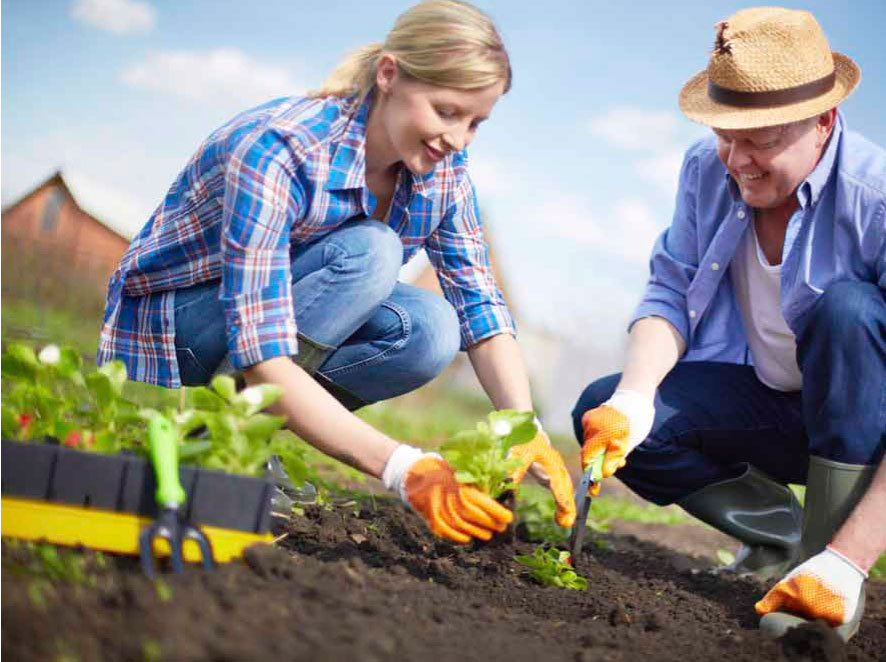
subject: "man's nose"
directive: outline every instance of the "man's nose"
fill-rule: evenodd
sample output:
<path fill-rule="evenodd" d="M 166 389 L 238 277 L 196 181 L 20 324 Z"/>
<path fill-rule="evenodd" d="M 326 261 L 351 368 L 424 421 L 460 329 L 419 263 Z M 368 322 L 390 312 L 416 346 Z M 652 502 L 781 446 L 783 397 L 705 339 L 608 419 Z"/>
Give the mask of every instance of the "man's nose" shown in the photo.
<path fill-rule="evenodd" d="M 739 140 L 734 140 L 731 144 L 729 149 L 727 161 L 727 167 L 734 169 L 744 166 L 751 162 L 750 154 L 747 149 L 743 146 Z"/>

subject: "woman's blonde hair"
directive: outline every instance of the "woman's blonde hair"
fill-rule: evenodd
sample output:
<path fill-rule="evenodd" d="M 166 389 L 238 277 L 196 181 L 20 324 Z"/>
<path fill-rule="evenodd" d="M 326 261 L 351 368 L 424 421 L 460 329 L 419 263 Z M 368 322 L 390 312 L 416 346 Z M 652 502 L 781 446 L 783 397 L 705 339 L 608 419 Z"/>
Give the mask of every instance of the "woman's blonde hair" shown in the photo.
<path fill-rule="evenodd" d="M 459 0 L 426 0 L 411 8 L 398 17 L 385 42 L 372 44 L 358 50 L 345 59 L 327 78 L 320 89 L 309 93 L 311 97 L 358 95 L 361 100 L 371 91 L 375 83 L 377 61 L 384 54 L 394 55 L 401 73 L 428 84 L 465 90 L 480 89 L 504 80 L 504 93 L 511 87 L 512 74 L 508 56 L 500 36 L 491 19 L 474 6 Z"/>

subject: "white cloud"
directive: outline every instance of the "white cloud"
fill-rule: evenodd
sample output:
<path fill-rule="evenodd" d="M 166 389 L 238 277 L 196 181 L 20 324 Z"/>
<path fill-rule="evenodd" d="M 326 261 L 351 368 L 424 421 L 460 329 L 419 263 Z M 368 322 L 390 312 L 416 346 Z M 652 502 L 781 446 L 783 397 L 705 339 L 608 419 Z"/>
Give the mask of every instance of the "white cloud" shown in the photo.
<path fill-rule="evenodd" d="M 160 92 L 195 102 L 221 104 L 241 109 L 280 96 L 302 93 L 306 86 L 295 78 L 290 71 L 282 67 L 261 63 L 235 48 L 220 48 L 205 52 L 182 51 L 153 53 L 143 62 L 130 66 L 122 72 L 121 79 L 128 85 L 135 88 Z"/>
<path fill-rule="evenodd" d="M 661 225 L 656 222 L 652 209 L 644 202 L 638 199 L 622 199 L 615 204 L 612 211 L 612 219 L 606 226 L 606 250 L 622 257 L 626 261 L 636 264 L 645 264 L 649 258 L 654 242 L 663 229 Z"/>
<path fill-rule="evenodd" d="M 541 235 L 569 241 L 573 245 L 584 246 L 593 250 L 596 254 L 618 259 L 632 266 L 640 266 L 646 263 L 655 240 L 663 227 L 657 220 L 651 207 L 640 198 L 619 199 L 607 209 L 597 209 L 583 196 L 546 193 L 539 196 L 546 201 L 530 211 L 529 217 L 535 232 Z"/>
<path fill-rule="evenodd" d="M 62 172 L 64 178 L 80 207 L 126 237 L 132 237 L 145 223 L 152 212 L 155 205 L 140 199 L 135 195 L 117 188 L 84 171 L 69 169 Z"/>
<path fill-rule="evenodd" d="M 592 134 L 623 150 L 643 154 L 632 161 L 633 173 L 656 186 L 670 202 L 674 199 L 678 187 L 679 173 L 684 151 L 690 142 L 702 136 L 708 131 L 704 128 L 690 123 L 675 112 L 628 107 L 617 107 L 589 120 L 588 127 Z"/>
<path fill-rule="evenodd" d="M 71 7 L 71 16 L 76 19 L 93 27 L 118 34 L 125 34 L 143 32 L 147 32 L 153 29 L 156 23 L 156 10 L 148 3 L 135 0 L 76 0 Z"/>
<path fill-rule="evenodd" d="M 679 174 L 683 159 L 683 151 L 677 148 L 660 151 L 634 162 L 634 169 L 640 176 L 651 181 L 671 200 L 675 198 L 678 187 Z"/>
<path fill-rule="evenodd" d="M 654 111 L 630 107 L 617 107 L 609 110 L 604 114 L 591 119 L 588 124 L 590 130 L 593 135 L 602 138 L 616 146 L 631 150 L 651 151 L 670 147 L 674 141 L 679 118 L 671 111 Z"/>

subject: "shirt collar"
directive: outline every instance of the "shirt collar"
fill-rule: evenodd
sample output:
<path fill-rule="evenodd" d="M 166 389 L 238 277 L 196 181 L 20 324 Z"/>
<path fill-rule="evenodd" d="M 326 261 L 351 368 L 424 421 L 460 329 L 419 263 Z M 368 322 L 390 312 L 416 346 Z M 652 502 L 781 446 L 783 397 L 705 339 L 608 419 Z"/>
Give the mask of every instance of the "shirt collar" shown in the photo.
<path fill-rule="evenodd" d="M 373 96 L 368 95 L 353 114 L 346 126 L 331 156 L 330 169 L 325 190 L 361 189 L 365 186 L 365 167 L 366 125 Z M 407 170 L 411 190 L 426 198 L 430 198 L 435 194 L 436 186 L 434 171 L 421 176 Z M 356 103 L 356 97 L 351 97 L 347 102 Z"/>
<path fill-rule="evenodd" d="M 365 187 L 365 143 L 366 123 L 370 102 L 368 96 L 352 115 L 348 121 L 340 138 L 334 145 L 329 168 L 329 174 L 324 189 L 329 190 L 358 189 Z M 343 105 L 347 106 L 356 103 L 356 98 L 352 97 L 345 100 Z"/>
<path fill-rule="evenodd" d="M 842 133 L 844 120 L 841 111 L 838 110 L 834 127 L 825 151 L 815 168 L 801 183 L 797 191 L 797 196 L 800 206 L 804 208 L 817 203 L 829 179 L 835 161 L 839 143 Z M 742 202 L 740 191 L 738 186 L 726 169 L 725 174 L 727 189 L 735 202 Z"/>
<path fill-rule="evenodd" d="M 798 188 L 798 200 L 803 208 L 817 203 L 829 179 L 834 166 L 843 128 L 843 120 L 842 113 L 838 110 L 834 126 L 825 151 L 816 167 Z"/>

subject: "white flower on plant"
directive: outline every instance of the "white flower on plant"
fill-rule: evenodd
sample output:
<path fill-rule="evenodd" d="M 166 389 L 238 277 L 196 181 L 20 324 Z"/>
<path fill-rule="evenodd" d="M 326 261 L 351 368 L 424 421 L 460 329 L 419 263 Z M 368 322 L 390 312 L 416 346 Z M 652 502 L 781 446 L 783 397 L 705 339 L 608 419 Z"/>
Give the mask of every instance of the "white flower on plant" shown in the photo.
<path fill-rule="evenodd" d="M 254 386 L 253 387 L 249 387 L 242 391 L 241 396 L 243 397 L 244 401 L 253 406 L 260 406 L 262 402 L 261 388 Z"/>
<path fill-rule="evenodd" d="M 53 344 L 51 344 L 44 347 L 38 354 L 38 360 L 45 365 L 55 365 L 59 363 L 60 359 L 60 350 L 58 346 Z"/>
<path fill-rule="evenodd" d="M 495 435 L 499 437 L 504 437 L 510 434 L 512 430 L 512 426 L 509 421 L 503 420 L 499 420 L 492 424 L 492 430 Z"/>

